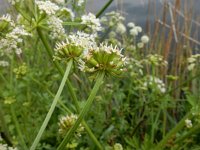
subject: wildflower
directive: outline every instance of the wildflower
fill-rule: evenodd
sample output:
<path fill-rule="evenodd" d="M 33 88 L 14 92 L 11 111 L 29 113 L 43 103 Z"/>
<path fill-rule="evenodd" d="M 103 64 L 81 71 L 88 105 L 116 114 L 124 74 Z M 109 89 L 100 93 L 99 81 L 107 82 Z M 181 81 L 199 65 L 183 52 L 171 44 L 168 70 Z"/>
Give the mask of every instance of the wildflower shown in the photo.
<path fill-rule="evenodd" d="M 78 0 L 77 4 L 78 6 L 82 6 L 82 5 L 84 2 L 84 0 Z"/>
<path fill-rule="evenodd" d="M 115 143 L 114 148 L 113 146 L 113 150 L 123 150 L 123 148 L 121 144 L 119 143 Z"/>
<path fill-rule="evenodd" d="M 11 20 L 11 16 L 8 14 L 3 15 L 0 19 L 0 35 L 3 33 L 7 33 L 10 29 L 11 31 L 11 27 L 12 29 L 15 25 L 13 21 Z"/>
<path fill-rule="evenodd" d="M 78 32 L 75 34 L 71 34 L 66 40 L 66 42 L 57 43 L 56 45 L 54 59 L 61 60 L 62 58 L 66 60 L 67 61 L 71 58 L 75 59 L 75 60 L 83 54 L 87 55 L 88 51 L 91 47 L 95 47 L 96 45 L 95 40 L 94 42 L 95 35 L 90 35 L 82 32 Z"/>
<path fill-rule="evenodd" d="M 188 119 L 186 119 L 185 122 L 186 127 L 188 128 L 192 128 L 193 124 L 192 126 L 192 121 Z"/>
<path fill-rule="evenodd" d="M 64 4 L 65 2 L 65 0 L 54 0 L 55 3 L 60 4 Z"/>
<path fill-rule="evenodd" d="M 139 48 L 143 48 L 144 47 L 144 43 L 140 42 L 137 44 L 138 49 Z"/>
<path fill-rule="evenodd" d="M 43 12 L 47 14 L 48 15 L 54 15 L 56 12 L 57 10 L 58 12 L 59 8 L 56 4 L 51 2 L 52 1 L 44 1 L 36 0 L 35 3 L 37 4 L 40 11 L 40 13 L 44 13 Z"/>
<path fill-rule="evenodd" d="M 191 71 L 197 66 L 199 66 L 197 64 L 198 62 L 198 58 L 200 58 L 200 54 L 197 54 L 193 55 L 187 59 L 189 65 L 188 66 L 188 70 Z"/>
<path fill-rule="evenodd" d="M 165 93 L 166 92 L 166 88 L 164 83 L 163 82 L 163 81 L 156 77 L 150 76 L 144 84 L 144 87 L 146 87 L 156 91 L 159 91 L 161 93 Z"/>
<path fill-rule="evenodd" d="M 52 39 L 62 39 L 65 35 L 65 30 L 62 25 L 63 21 L 57 17 L 53 16 L 51 16 L 48 21 L 49 27 L 51 30 L 51 35 Z"/>
<path fill-rule="evenodd" d="M 9 66 L 9 63 L 6 61 L 0 61 L 0 66 L 5 67 Z"/>
<path fill-rule="evenodd" d="M 136 28 L 132 28 L 129 32 L 130 32 L 130 35 L 135 36 L 139 35 L 138 34 L 138 32 Z"/>
<path fill-rule="evenodd" d="M 108 46 L 107 44 L 100 44 L 100 46 L 95 48 L 90 49 L 89 53 L 88 54 L 85 58 L 85 62 L 82 64 L 80 64 L 81 66 L 82 71 L 86 71 L 92 73 L 96 73 L 100 71 L 104 71 L 106 74 L 107 75 L 112 75 L 117 76 L 121 74 L 125 69 L 124 67 L 126 63 L 126 58 L 121 54 L 121 50 L 120 50 L 116 47 L 114 47 L 111 45 Z"/>
<path fill-rule="evenodd" d="M 120 34 L 124 34 L 126 31 L 126 26 L 125 28 L 124 24 L 120 23 L 118 24 L 117 25 L 116 32 Z"/>
<path fill-rule="evenodd" d="M 10 147 L 6 144 L 1 144 L 0 142 L 0 150 L 19 150 L 17 148 L 11 147 Z"/>
<path fill-rule="evenodd" d="M 64 116 L 60 118 L 59 125 L 59 132 L 61 136 L 64 136 L 70 129 L 75 123 L 78 118 L 78 116 L 73 114 L 65 116 Z M 84 131 L 84 127 L 82 125 L 81 123 L 76 131 L 75 135 L 79 137 L 80 137 L 82 132 Z"/>
<path fill-rule="evenodd" d="M 87 25 L 89 27 L 94 31 L 100 31 L 101 29 L 101 27 L 100 20 L 97 18 L 96 17 L 94 14 L 90 13 L 88 15 L 84 15 L 81 17 L 82 23 L 83 24 Z"/>
<path fill-rule="evenodd" d="M 151 53 L 150 55 L 148 55 L 146 60 L 144 61 L 147 63 L 151 65 L 160 66 L 167 66 L 168 62 L 163 59 L 163 56 L 156 54 L 152 55 Z"/>
<path fill-rule="evenodd" d="M 135 24 L 133 22 L 129 22 L 127 25 L 128 27 L 133 28 L 135 27 Z"/>
<path fill-rule="evenodd" d="M 139 26 L 135 26 L 135 28 L 138 32 L 138 33 L 142 32 L 142 28 Z"/>
<path fill-rule="evenodd" d="M 141 38 L 142 43 L 146 44 L 147 43 L 149 42 L 149 37 L 147 35 L 143 35 Z"/>

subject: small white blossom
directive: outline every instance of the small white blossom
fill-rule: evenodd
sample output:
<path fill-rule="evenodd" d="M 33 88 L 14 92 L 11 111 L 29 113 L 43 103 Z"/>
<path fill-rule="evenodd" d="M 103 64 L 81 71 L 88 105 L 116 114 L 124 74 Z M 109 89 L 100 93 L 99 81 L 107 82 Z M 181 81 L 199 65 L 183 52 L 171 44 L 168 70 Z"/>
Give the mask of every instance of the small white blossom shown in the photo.
<path fill-rule="evenodd" d="M 139 33 L 142 32 L 142 28 L 139 26 L 135 26 L 136 29 Z"/>
<path fill-rule="evenodd" d="M 54 15 L 56 12 L 57 11 L 59 10 L 58 4 L 57 6 L 56 4 L 51 2 L 52 1 L 44 1 L 36 0 L 35 2 L 38 6 L 38 7 L 42 14 L 42 12 L 44 12 L 48 15 Z"/>
<path fill-rule="evenodd" d="M 74 20 L 75 16 L 75 15 L 71 9 L 67 8 L 62 8 L 61 11 L 65 11 L 65 12 L 69 13 L 69 14 L 71 18 L 71 20 Z"/>
<path fill-rule="evenodd" d="M 133 28 L 135 27 L 135 24 L 133 22 L 129 22 L 127 25 L 128 27 Z"/>
<path fill-rule="evenodd" d="M 138 32 L 136 28 L 132 28 L 130 31 L 130 35 L 135 36 L 139 35 L 138 34 Z"/>
<path fill-rule="evenodd" d="M 99 31 L 103 28 L 101 28 L 100 20 L 97 18 L 96 17 L 94 14 L 90 13 L 88 15 L 84 15 L 81 17 L 82 23 L 83 24 L 87 25 L 89 27 L 94 31 Z"/>
<path fill-rule="evenodd" d="M 48 21 L 49 27 L 51 30 L 51 37 L 54 39 L 58 39 L 56 38 L 61 39 L 65 36 L 65 31 L 62 25 L 63 21 L 57 17 L 53 16 L 51 16 Z"/>
<path fill-rule="evenodd" d="M 0 61 L 0 66 L 5 67 L 9 66 L 9 63 L 6 61 Z"/>
<path fill-rule="evenodd" d="M 143 35 L 141 38 L 142 43 L 146 44 L 147 43 L 149 42 L 149 37 L 147 35 Z"/>
<path fill-rule="evenodd" d="M 116 28 L 116 32 L 120 34 L 124 34 L 126 31 L 126 27 L 123 25 L 125 24 L 119 23 Z"/>
<path fill-rule="evenodd" d="M 188 128 L 192 128 L 193 124 L 192 126 L 192 121 L 188 119 L 186 119 L 185 122 L 186 127 Z"/>
<path fill-rule="evenodd" d="M 137 44 L 138 49 L 139 48 L 143 48 L 144 47 L 144 43 L 140 42 Z"/>
<path fill-rule="evenodd" d="M 77 4 L 78 6 L 82 6 L 82 5 L 84 2 L 84 0 L 78 0 Z"/>

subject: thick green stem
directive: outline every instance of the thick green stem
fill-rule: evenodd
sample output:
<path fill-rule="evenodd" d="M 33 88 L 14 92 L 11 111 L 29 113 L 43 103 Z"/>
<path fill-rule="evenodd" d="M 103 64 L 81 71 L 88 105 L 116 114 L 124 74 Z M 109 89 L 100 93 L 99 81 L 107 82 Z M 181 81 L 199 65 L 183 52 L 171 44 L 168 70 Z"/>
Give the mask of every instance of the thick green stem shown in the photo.
<path fill-rule="evenodd" d="M 50 58 L 52 58 L 53 54 L 51 48 L 51 47 L 48 42 L 44 34 L 41 30 L 42 29 L 38 28 L 37 29 L 38 34 L 41 39 L 41 40 L 47 51 Z M 80 110 L 80 109 L 77 97 L 74 91 L 73 87 L 70 82 L 71 81 L 67 80 L 66 83 L 69 90 L 70 95 L 71 93 L 72 99 L 74 102 L 76 109 L 79 114 Z M 93 141 L 99 149 L 102 149 L 102 147 L 98 140 L 97 139 L 94 135 L 89 127 L 85 121 L 83 119 L 83 125 L 85 128 L 88 134 Z M 57 69 L 62 76 L 63 76 L 64 73 L 62 69 L 57 61 L 53 61 L 54 64 Z"/>
<path fill-rule="evenodd" d="M 69 142 L 70 139 L 73 135 L 75 131 L 76 131 L 84 117 L 85 117 L 87 113 L 90 109 L 92 105 L 94 99 L 102 83 L 104 77 L 104 73 L 105 72 L 101 73 L 97 76 L 97 78 L 96 82 L 91 92 L 89 97 L 88 98 L 84 107 L 80 113 L 78 118 L 74 125 L 73 126 L 68 132 L 59 146 L 58 146 L 57 150 L 63 150 L 68 142 Z"/>
<path fill-rule="evenodd" d="M 46 117 L 36 137 L 30 149 L 31 150 L 35 150 L 36 147 L 39 142 L 40 139 L 50 119 L 52 115 L 58 101 L 63 90 L 64 86 L 69 74 L 71 68 L 73 63 L 73 60 L 70 60 L 67 65 L 67 67 L 64 75 L 58 90 L 52 104 Z"/>
<path fill-rule="evenodd" d="M 191 112 L 189 112 L 189 113 L 185 115 L 173 129 L 160 141 L 154 149 L 156 150 L 160 150 L 164 149 L 164 148 L 169 140 L 171 138 L 184 127 L 185 123 L 185 121 L 186 119 L 191 117 Z"/>
<path fill-rule="evenodd" d="M 96 15 L 97 18 L 107 9 L 114 0 L 109 0 L 102 8 Z"/>

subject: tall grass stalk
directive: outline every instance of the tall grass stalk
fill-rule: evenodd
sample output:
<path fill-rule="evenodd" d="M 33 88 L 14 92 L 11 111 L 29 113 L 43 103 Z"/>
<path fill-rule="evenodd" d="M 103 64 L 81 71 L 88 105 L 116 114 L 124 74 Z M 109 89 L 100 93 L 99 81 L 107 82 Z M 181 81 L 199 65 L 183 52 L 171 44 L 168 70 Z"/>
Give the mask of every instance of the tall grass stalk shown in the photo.
<path fill-rule="evenodd" d="M 73 60 L 72 59 L 67 63 L 67 67 L 62 80 L 58 90 L 52 104 L 46 117 L 36 137 L 30 149 L 31 150 L 35 150 L 36 147 L 39 142 L 39 140 L 40 140 L 43 133 L 52 115 L 58 101 L 63 90 L 65 83 L 67 79 L 73 63 Z"/>
<path fill-rule="evenodd" d="M 102 83 L 105 73 L 104 72 L 100 72 L 102 73 L 99 73 L 97 77 L 96 82 L 88 98 L 84 107 L 80 113 L 80 114 L 77 120 L 73 126 L 68 132 L 61 143 L 58 147 L 57 150 L 63 150 L 68 142 L 69 142 L 70 139 L 73 135 L 76 130 L 79 126 L 81 122 L 86 115 L 88 111 L 89 111 L 91 107 L 98 90 L 99 90 L 100 87 Z"/>

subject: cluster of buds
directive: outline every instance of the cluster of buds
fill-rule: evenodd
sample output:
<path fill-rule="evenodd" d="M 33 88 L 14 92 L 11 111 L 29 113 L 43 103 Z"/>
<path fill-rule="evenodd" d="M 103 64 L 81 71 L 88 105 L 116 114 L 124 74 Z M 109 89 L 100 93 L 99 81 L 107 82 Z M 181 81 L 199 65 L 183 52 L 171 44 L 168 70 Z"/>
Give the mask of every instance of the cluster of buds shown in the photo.
<path fill-rule="evenodd" d="M 152 55 L 151 53 L 150 55 L 148 55 L 146 59 L 143 61 L 146 62 L 148 64 L 155 66 L 167 66 L 168 65 L 167 60 L 166 62 L 163 58 L 163 56 L 156 54 Z"/>
<path fill-rule="evenodd" d="M 59 133 L 63 138 L 64 134 L 65 136 L 66 134 L 75 123 L 78 118 L 78 116 L 73 114 L 65 116 L 64 116 L 60 118 L 59 125 Z M 75 133 L 76 136 L 80 137 L 84 130 L 84 127 L 82 125 L 81 123 Z"/>
<path fill-rule="evenodd" d="M 24 62 L 22 65 L 17 68 L 16 67 L 13 71 L 15 74 L 17 79 L 19 79 L 26 75 L 27 71 L 27 66 Z"/>

